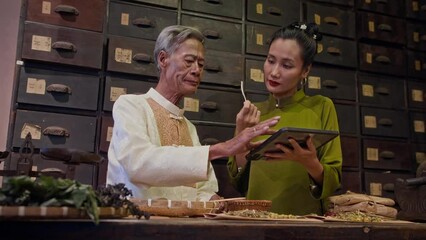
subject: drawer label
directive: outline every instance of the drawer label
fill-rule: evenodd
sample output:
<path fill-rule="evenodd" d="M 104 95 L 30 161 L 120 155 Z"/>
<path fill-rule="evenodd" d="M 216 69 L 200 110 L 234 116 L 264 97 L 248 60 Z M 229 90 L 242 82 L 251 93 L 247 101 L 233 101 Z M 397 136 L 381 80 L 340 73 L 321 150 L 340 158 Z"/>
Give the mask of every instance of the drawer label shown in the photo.
<path fill-rule="evenodd" d="M 371 85 L 367 84 L 363 84 L 362 87 L 362 92 L 363 96 L 370 97 L 374 97 L 374 87 Z"/>
<path fill-rule="evenodd" d="M 308 88 L 311 89 L 321 89 L 321 78 L 317 76 L 309 76 L 308 79 Z"/>
<path fill-rule="evenodd" d="M 110 101 L 115 102 L 118 98 L 118 97 L 122 95 L 127 94 L 127 88 L 111 87 L 110 92 Z"/>
<path fill-rule="evenodd" d="M 256 13 L 259 14 L 263 14 L 263 4 L 261 3 L 257 3 L 256 6 Z"/>
<path fill-rule="evenodd" d="M 365 0 L 365 3 L 370 4 L 371 2 L 371 0 Z"/>
<path fill-rule="evenodd" d="M 314 14 L 314 20 L 315 24 L 320 25 L 321 23 L 321 16 L 317 14 Z"/>
<path fill-rule="evenodd" d="M 374 116 L 365 116 L 364 118 L 364 122 L 365 128 L 377 128 L 377 126 L 376 117 Z"/>
<path fill-rule="evenodd" d="M 417 133 L 425 133 L 425 122 L 420 120 L 414 120 L 414 131 Z"/>
<path fill-rule="evenodd" d="M 122 13 L 121 16 L 121 25 L 123 25 L 128 26 L 129 24 L 129 14 L 127 13 Z"/>
<path fill-rule="evenodd" d="M 112 137 L 113 131 L 113 127 L 109 126 L 107 129 L 107 133 L 106 140 L 108 142 L 110 142 Z"/>
<path fill-rule="evenodd" d="M 366 53 L 366 62 L 370 64 L 374 61 L 372 61 L 373 56 L 372 53 Z"/>
<path fill-rule="evenodd" d="M 412 100 L 416 102 L 424 102 L 424 95 L 423 90 L 415 89 L 413 89 L 412 92 Z"/>
<path fill-rule="evenodd" d="M 426 161 L 426 153 L 424 152 L 415 152 L 416 161 L 419 165 L 420 164 L 425 161 Z"/>
<path fill-rule="evenodd" d="M 261 71 L 263 70 L 251 68 L 250 71 L 250 79 L 256 82 L 264 82 L 264 73 Z"/>
<path fill-rule="evenodd" d="M 51 37 L 41 36 L 37 35 L 33 35 L 32 37 L 32 41 L 31 48 L 33 50 L 40 51 L 51 52 Z"/>
<path fill-rule="evenodd" d="M 51 2 L 47 1 L 43 1 L 42 4 L 42 14 L 49 14 L 50 16 L 51 12 Z"/>
<path fill-rule="evenodd" d="M 367 160 L 372 161 L 379 161 L 379 150 L 376 148 L 367 148 Z"/>
<path fill-rule="evenodd" d="M 369 21 L 368 24 L 368 28 L 370 32 L 375 32 L 375 23 L 373 21 Z"/>
<path fill-rule="evenodd" d="M 256 34 L 256 44 L 259 45 L 263 46 L 263 34 Z"/>
<path fill-rule="evenodd" d="M 323 45 L 321 43 L 317 43 L 317 52 L 318 54 L 322 52 L 323 50 Z"/>
<path fill-rule="evenodd" d="M 421 61 L 419 60 L 415 60 L 414 65 L 415 63 L 415 70 L 417 71 L 421 71 L 422 69 L 421 65 Z"/>
<path fill-rule="evenodd" d="M 420 36 L 419 32 L 413 32 L 413 41 L 417 43 L 420 42 Z"/>
<path fill-rule="evenodd" d="M 44 95 L 45 93 L 46 86 L 46 82 L 44 79 L 28 78 L 27 81 L 26 93 L 31 94 L 35 94 Z"/>
<path fill-rule="evenodd" d="M 382 196 L 382 185 L 381 183 L 377 183 L 371 182 L 369 188 L 370 186 L 370 194 L 373 195 L 378 196 Z"/>
<path fill-rule="evenodd" d="M 131 64 L 132 62 L 132 51 L 133 50 L 129 49 L 116 48 L 115 51 L 115 61 L 117 62 Z"/>
<path fill-rule="evenodd" d="M 40 140 L 41 138 L 41 127 L 38 125 L 33 124 L 29 123 L 24 123 L 23 128 L 22 126 L 20 137 L 21 139 L 25 139 L 26 136 L 29 132 L 31 135 L 32 139 L 35 139 Z"/>
<path fill-rule="evenodd" d="M 412 9 L 414 12 L 418 12 L 419 10 L 419 2 L 417 1 L 412 1 Z"/>
<path fill-rule="evenodd" d="M 199 112 L 199 100 L 197 99 L 186 97 L 184 99 L 184 104 L 183 108 L 185 111 L 194 112 Z"/>

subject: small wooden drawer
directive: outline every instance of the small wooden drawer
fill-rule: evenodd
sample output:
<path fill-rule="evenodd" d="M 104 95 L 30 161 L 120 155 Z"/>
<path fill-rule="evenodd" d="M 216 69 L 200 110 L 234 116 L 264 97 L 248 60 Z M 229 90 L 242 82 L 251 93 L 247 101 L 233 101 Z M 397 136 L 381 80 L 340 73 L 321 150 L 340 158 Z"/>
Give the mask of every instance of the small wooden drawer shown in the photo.
<path fill-rule="evenodd" d="M 255 93 L 246 93 L 247 99 L 251 101 L 252 103 L 256 103 L 260 102 L 267 101 L 269 97 L 269 94 L 267 93 L 263 93 L 259 94 Z"/>
<path fill-rule="evenodd" d="M 360 148 L 358 138 L 354 137 L 342 136 L 340 136 L 343 159 L 342 166 L 344 167 L 359 168 L 360 166 Z"/>
<path fill-rule="evenodd" d="M 369 135 L 389 137 L 408 138 L 408 132 L 409 134 L 408 125 L 408 121 L 406 116 L 406 112 L 401 110 L 391 110 L 375 108 L 361 107 L 361 115 L 362 135 Z"/>
<path fill-rule="evenodd" d="M 381 0 L 356 0 L 357 8 L 363 10 L 380 13 L 381 14 L 385 14 L 400 17 L 404 15 L 405 14 L 405 10 L 404 1 L 398 0 L 385 0 L 387 1 Z"/>
<path fill-rule="evenodd" d="M 62 26 L 102 32 L 103 28 L 104 17 L 106 12 L 106 0 L 101 0 L 79 1 L 77 0 L 32 0 L 26 1 L 27 5 L 26 20 L 43 23 Z"/>
<path fill-rule="evenodd" d="M 223 1 L 219 0 L 207 0 L 203 1 L 197 0 L 182 0 L 182 9 L 199 12 L 222 16 L 227 17 L 242 19 L 243 2 L 240 0 Z"/>
<path fill-rule="evenodd" d="M 423 24 L 419 23 L 415 23 L 417 24 L 407 22 L 407 47 L 414 50 L 426 51 L 426 29 Z"/>
<path fill-rule="evenodd" d="M 363 139 L 363 164 L 364 168 L 380 169 L 387 170 L 395 170 L 410 171 L 413 167 L 410 154 L 410 149 L 409 145 L 405 142 L 398 142 L 382 140 L 377 140 Z"/>
<path fill-rule="evenodd" d="M 426 109 L 426 83 L 423 82 L 407 81 L 407 88 L 408 106 L 411 108 L 415 108 Z"/>
<path fill-rule="evenodd" d="M 384 16 L 382 15 L 363 12 L 358 12 L 357 16 L 358 30 L 358 37 L 364 39 L 370 39 L 389 42 L 391 43 L 405 45 L 406 43 L 405 33 L 406 33 L 405 21 L 397 18 Z"/>
<path fill-rule="evenodd" d="M 268 93 L 264 80 L 264 70 L 263 72 L 264 61 L 250 59 L 246 59 L 245 62 L 245 77 L 244 86 L 245 90 L 252 91 Z"/>
<path fill-rule="evenodd" d="M 349 67 L 356 67 L 357 65 L 356 61 L 357 57 L 356 45 L 355 41 L 348 40 L 337 38 L 324 36 L 322 40 L 317 44 L 317 55 L 314 60 L 317 62 L 335 65 Z"/>
<path fill-rule="evenodd" d="M 359 74 L 358 76 L 359 102 L 361 103 L 383 107 L 388 108 L 405 108 L 405 100 L 404 83 L 404 79 L 390 78 L 387 77 L 385 78 L 375 75 L 371 75 Z"/>
<path fill-rule="evenodd" d="M 338 8 L 315 4 L 311 3 L 307 3 L 307 22 L 311 22 L 316 23 L 319 27 L 320 32 L 336 36 L 354 39 L 355 37 L 355 28 L 352 26 L 355 26 L 355 15 L 353 11 L 347 10 L 342 10 Z"/>
<path fill-rule="evenodd" d="M 365 44 L 359 44 L 359 66 L 360 70 L 382 73 L 400 76 L 405 76 L 406 70 L 406 56 L 403 50 L 378 46 L 369 45 Z"/>
<path fill-rule="evenodd" d="M 242 96 L 240 92 L 228 92 L 223 90 L 219 90 L 207 89 L 199 88 L 195 94 L 190 96 L 184 97 L 181 102 L 181 107 L 185 109 L 185 116 L 190 120 L 198 120 L 207 122 L 211 122 L 226 123 L 235 124 L 235 118 L 237 114 L 240 110 L 244 101 Z"/>
<path fill-rule="evenodd" d="M 105 90 L 103 108 L 104 111 L 112 111 L 113 106 L 114 102 L 118 99 L 118 97 L 124 94 L 143 94 L 147 92 L 150 88 L 154 88 L 157 84 L 155 82 L 151 82 L 140 80 L 107 76 L 105 83 Z"/>
<path fill-rule="evenodd" d="M 426 20 L 426 0 L 406 0 L 406 14 L 407 18 L 415 19 L 420 20 Z"/>
<path fill-rule="evenodd" d="M 347 6 L 352 6 L 350 7 L 354 6 L 354 0 L 313 0 L 314 2 L 318 2 L 334 4 L 338 5 Z"/>
<path fill-rule="evenodd" d="M 75 166 L 74 179 L 80 183 L 95 186 L 96 184 L 96 166 L 87 164 L 80 164 Z M 34 154 L 32 157 L 33 161 L 33 165 L 32 170 L 35 171 L 40 171 L 51 168 L 55 168 L 60 170 L 66 173 L 68 166 L 61 161 L 51 160 L 44 159 L 40 154 Z M 20 155 L 19 153 L 12 153 L 10 160 L 10 166 L 9 170 L 16 170 L 18 161 L 19 161 Z"/>
<path fill-rule="evenodd" d="M 300 19 L 300 1 L 294 0 L 288 0 L 284 1 L 280 0 L 247 0 L 247 20 L 251 21 L 280 26 L 285 26 Z"/>
<path fill-rule="evenodd" d="M 422 163 L 426 161 L 426 144 L 414 143 L 411 147 L 411 151 L 413 159 L 413 163 L 414 161 L 417 167 Z"/>
<path fill-rule="evenodd" d="M 158 71 L 156 66 L 154 62 L 154 58 L 153 51 L 154 53 L 155 42 L 153 41 L 131 38 L 115 36 L 109 36 L 108 51 L 108 62 L 107 69 L 108 71 L 129 73 L 154 77 L 158 76 Z"/>
<path fill-rule="evenodd" d="M 195 127 L 196 125 L 197 132 L 201 145 L 212 145 L 229 140 L 229 139 L 233 138 L 235 130 L 235 128 L 233 127 L 227 126 L 223 126 L 212 124 L 210 124 L 195 122 Z"/>
<path fill-rule="evenodd" d="M 21 146 L 28 132 L 32 134 L 32 142 L 35 148 L 73 148 L 93 152 L 94 148 L 96 128 L 96 118 L 92 117 L 72 115 L 41 112 L 22 110 L 17 110 L 13 140 L 13 147 L 21 147 Z"/>
<path fill-rule="evenodd" d="M 103 44 L 102 35 L 98 33 L 80 30 L 65 28 L 49 25 L 26 22 L 23 39 L 22 54 L 22 59 L 27 59 L 51 62 L 99 69 L 101 68 L 102 52 Z"/>
<path fill-rule="evenodd" d="M 342 180 L 341 184 L 342 184 L 341 188 L 339 191 L 339 193 L 343 194 L 347 192 L 347 191 L 351 191 L 357 193 L 361 192 L 361 176 L 360 172 L 356 171 L 347 171 L 343 170 L 342 173 Z"/>
<path fill-rule="evenodd" d="M 356 107 L 355 105 L 351 105 L 335 104 L 335 106 L 338 118 L 339 126 L 340 133 L 349 134 L 357 134 L 358 132 L 357 124 L 358 120 Z"/>
<path fill-rule="evenodd" d="M 410 125 L 411 139 L 415 142 L 420 142 L 425 143 L 426 141 L 426 113 L 424 112 L 415 112 L 411 111 L 410 114 Z"/>
<path fill-rule="evenodd" d="M 183 14 L 181 20 L 181 24 L 191 26 L 197 28 L 206 38 L 205 43 L 206 49 L 211 49 L 237 53 L 241 53 L 242 31 L 242 24 L 215 20 L 199 17 L 192 16 Z"/>
<path fill-rule="evenodd" d="M 177 12 L 169 10 L 145 7 L 144 6 L 124 3 L 110 2 L 110 6 L 108 22 L 108 32 L 115 35 L 124 36 L 147 39 L 150 40 L 155 40 L 163 29 L 168 26 L 177 24 Z"/>
<path fill-rule="evenodd" d="M 243 79 L 243 59 L 241 55 L 232 53 L 212 50 L 207 50 L 205 56 L 205 62 L 202 80 L 201 79 L 201 83 L 210 83 L 226 85 L 231 86 L 240 86 L 240 84 Z"/>
<path fill-rule="evenodd" d="M 277 27 L 270 26 L 266 25 L 252 24 L 247 24 L 246 27 L 246 53 L 266 56 L 268 54 L 269 48 L 269 44 L 270 46 L 272 36 L 275 31 L 279 30 L 279 28 Z"/>
<path fill-rule="evenodd" d="M 397 178 L 406 179 L 415 177 L 415 174 L 403 173 L 395 173 L 387 171 L 385 172 L 364 172 L 364 183 L 365 183 L 364 187 L 367 194 L 371 195 L 384 197 L 394 199 L 395 201 L 394 187 L 395 189 L 395 182 Z"/>
<path fill-rule="evenodd" d="M 355 71 L 336 68 L 324 67 L 316 65 L 312 67 L 306 82 L 305 85 L 305 91 L 307 95 L 323 95 L 329 97 L 333 99 L 338 99 L 354 101 L 356 100 L 356 75 Z"/>
<path fill-rule="evenodd" d="M 20 103 L 69 108 L 92 110 L 97 110 L 98 94 L 100 81 L 98 76 L 56 71 L 33 68 L 25 67 L 21 67 L 17 102 Z"/>
<path fill-rule="evenodd" d="M 107 153 L 109 148 L 110 142 L 112 137 L 114 122 L 112 116 L 102 116 L 101 121 L 101 126 L 100 143 L 99 150 L 102 152 Z"/>
<path fill-rule="evenodd" d="M 411 77 L 418 78 L 426 79 L 426 53 L 422 53 L 411 51 L 407 51 L 407 75 Z"/>
<path fill-rule="evenodd" d="M 121 1 L 134 2 L 147 3 L 164 7 L 172 8 L 176 9 L 178 6 L 178 0 L 123 0 Z"/>

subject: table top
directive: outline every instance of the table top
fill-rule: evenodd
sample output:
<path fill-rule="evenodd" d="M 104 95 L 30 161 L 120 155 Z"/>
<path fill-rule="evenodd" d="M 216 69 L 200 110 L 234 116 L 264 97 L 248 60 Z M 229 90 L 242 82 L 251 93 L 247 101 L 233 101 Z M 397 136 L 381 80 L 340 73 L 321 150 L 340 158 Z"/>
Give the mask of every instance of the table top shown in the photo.
<path fill-rule="evenodd" d="M 294 222 L 272 221 L 230 220 L 213 220 L 202 218 L 171 218 L 153 217 L 148 220 L 131 218 L 102 220 L 97 226 L 91 220 L 53 219 L 38 220 L 8 219 L 0 219 L 0 238 L 5 239 L 58 239 L 62 240 L 75 239 L 101 239 L 105 240 L 112 239 L 124 239 L 128 240 L 139 239 L 218 239 L 222 240 L 227 239 L 352 239 L 384 239 L 388 240 L 397 239 L 426 239 L 426 223 L 357 223 L 335 222 Z"/>

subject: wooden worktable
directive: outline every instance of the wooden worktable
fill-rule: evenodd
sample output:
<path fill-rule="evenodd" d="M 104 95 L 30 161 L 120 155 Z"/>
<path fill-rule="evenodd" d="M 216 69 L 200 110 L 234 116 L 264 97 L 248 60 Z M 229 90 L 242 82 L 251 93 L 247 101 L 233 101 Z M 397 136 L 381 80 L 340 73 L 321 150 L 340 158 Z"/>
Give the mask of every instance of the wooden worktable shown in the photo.
<path fill-rule="evenodd" d="M 125 240 L 142 239 L 213 239 L 217 240 L 234 239 L 337 239 L 351 239 L 355 240 L 364 239 L 381 239 L 392 240 L 411 239 L 426 240 L 426 223 L 398 224 L 374 223 L 333 223 L 329 222 L 321 223 L 294 223 L 275 221 L 210 220 L 202 218 L 154 218 L 149 220 L 123 219 L 102 220 L 98 226 L 88 220 L 0 220 L 0 239 L 29 239 L 33 240 L 44 239 L 66 240 L 71 239 L 88 239 L 92 240 L 97 239 L 107 240 L 112 239 L 116 240 L 121 239 Z"/>

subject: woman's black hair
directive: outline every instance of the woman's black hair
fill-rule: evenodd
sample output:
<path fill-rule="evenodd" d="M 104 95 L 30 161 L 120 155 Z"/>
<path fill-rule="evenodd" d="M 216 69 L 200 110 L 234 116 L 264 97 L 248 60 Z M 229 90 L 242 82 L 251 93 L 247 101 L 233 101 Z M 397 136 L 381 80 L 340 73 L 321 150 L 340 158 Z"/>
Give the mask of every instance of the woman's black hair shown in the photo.
<path fill-rule="evenodd" d="M 275 32 L 272 36 L 269 46 L 270 47 L 273 42 L 278 39 L 291 39 L 296 40 L 302 49 L 302 54 L 303 66 L 304 68 L 310 65 L 314 61 L 314 57 L 317 51 L 317 42 L 321 40 L 323 36 L 319 32 L 319 28 L 315 23 L 311 23 L 307 24 L 299 22 L 295 22 L 285 27 L 280 29 Z"/>

